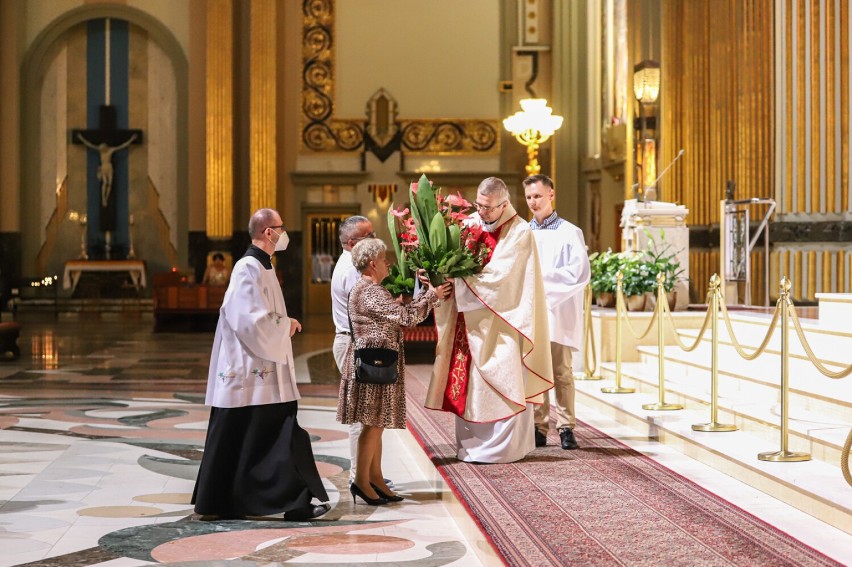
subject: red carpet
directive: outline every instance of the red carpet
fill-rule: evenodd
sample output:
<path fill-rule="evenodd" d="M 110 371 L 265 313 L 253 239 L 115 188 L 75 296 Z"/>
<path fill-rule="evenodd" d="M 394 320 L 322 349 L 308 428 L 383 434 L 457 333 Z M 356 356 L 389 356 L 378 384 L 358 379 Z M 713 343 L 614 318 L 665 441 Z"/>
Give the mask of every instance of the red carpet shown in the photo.
<path fill-rule="evenodd" d="M 537 449 L 522 461 L 513 464 L 473 465 L 455 460 L 453 415 L 424 409 L 425 388 L 415 378 L 407 381 L 409 427 L 449 485 L 460 498 L 507 565 L 683 565 L 792 566 L 841 565 L 594 428 L 579 422 L 574 432 L 582 449 L 570 452 L 559 449 L 557 436 L 551 432 L 547 447 Z"/>

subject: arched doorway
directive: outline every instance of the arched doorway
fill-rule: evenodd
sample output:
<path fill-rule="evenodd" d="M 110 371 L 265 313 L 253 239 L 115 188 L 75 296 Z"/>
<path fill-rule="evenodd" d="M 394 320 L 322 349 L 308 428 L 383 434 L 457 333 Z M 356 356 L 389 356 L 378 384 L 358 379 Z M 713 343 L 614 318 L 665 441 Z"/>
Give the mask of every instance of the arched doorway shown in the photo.
<path fill-rule="evenodd" d="M 164 269 L 186 259 L 187 159 L 187 59 L 178 41 L 160 21 L 137 9 L 120 5 L 89 5 L 66 12 L 43 30 L 28 49 L 22 65 L 22 156 L 21 211 L 23 275 L 35 276 L 56 273 L 65 261 L 87 254 L 103 256 L 106 243 L 118 256 L 127 256 L 131 249 L 137 257 L 149 263 L 151 270 Z M 84 146 L 75 134 L 109 127 L 138 129 L 145 143 L 122 149 L 118 143 L 106 145 L 117 150 L 106 159 L 94 148 Z M 99 200 L 102 164 L 115 165 L 114 194 L 116 225 L 108 236 L 101 228 Z M 100 107 L 112 107 L 114 124 L 103 124 Z"/>

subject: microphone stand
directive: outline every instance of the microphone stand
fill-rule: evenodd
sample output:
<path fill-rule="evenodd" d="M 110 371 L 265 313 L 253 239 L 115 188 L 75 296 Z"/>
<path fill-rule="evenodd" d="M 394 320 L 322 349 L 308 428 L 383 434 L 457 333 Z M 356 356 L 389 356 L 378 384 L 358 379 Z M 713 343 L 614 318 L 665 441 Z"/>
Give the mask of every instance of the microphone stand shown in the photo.
<path fill-rule="evenodd" d="M 655 200 L 656 194 L 656 186 L 658 182 L 671 168 L 682 156 L 685 152 L 685 149 L 681 149 L 677 155 L 658 177 L 654 180 L 652 184 L 645 189 L 645 196 L 644 200 L 646 202 Z M 651 199 L 648 194 L 652 191 L 653 191 Z"/>

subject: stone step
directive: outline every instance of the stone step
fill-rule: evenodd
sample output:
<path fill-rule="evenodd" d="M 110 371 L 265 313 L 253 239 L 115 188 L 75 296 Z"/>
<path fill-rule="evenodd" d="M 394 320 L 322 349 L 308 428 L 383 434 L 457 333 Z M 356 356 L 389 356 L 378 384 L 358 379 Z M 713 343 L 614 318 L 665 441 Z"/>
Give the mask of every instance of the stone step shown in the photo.
<path fill-rule="evenodd" d="M 601 387 L 613 385 L 611 364 L 605 364 L 603 374 L 606 379 L 601 381 L 576 381 L 577 403 L 589 407 L 635 429 L 640 437 L 646 436 L 671 446 L 685 454 L 709 465 L 848 533 L 852 533 L 852 491 L 844 479 L 838 462 L 831 463 L 816 459 L 805 462 L 768 462 L 757 459 L 758 453 L 778 450 L 778 443 L 769 443 L 761 436 L 747 430 L 728 432 L 696 432 L 691 429 L 692 424 L 708 422 L 709 417 L 708 405 L 688 399 L 684 410 L 650 412 L 641 408 L 642 404 L 657 402 L 657 391 L 639 392 L 632 394 L 606 394 L 601 392 Z M 645 374 L 645 366 L 640 363 L 625 363 L 622 368 L 624 376 L 623 385 L 647 386 L 652 380 L 647 375 L 640 381 L 632 377 Z"/>
<path fill-rule="evenodd" d="M 817 293 L 815 295 L 819 303 L 819 313 L 818 318 L 820 325 L 828 328 L 849 329 L 852 318 L 852 293 Z"/>
<path fill-rule="evenodd" d="M 718 407 L 718 421 L 733 424 L 764 441 L 764 451 L 780 449 L 780 404 L 776 396 L 768 398 L 757 390 L 766 386 L 747 382 L 735 377 L 720 375 Z M 790 450 L 810 453 L 813 458 L 839 466 L 841 450 L 847 434 L 852 426 L 848 421 L 849 412 L 838 418 L 830 418 L 821 413 L 803 410 L 795 406 L 791 400 L 788 424 L 788 441 Z M 710 415 L 710 371 L 696 372 L 694 367 L 688 367 L 689 375 L 676 364 L 668 360 L 665 370 L 665 402 L 683 404 L 686 408 L 703 412 L 703 418 L 693 423 L 708 422 Z M 658 371 L 654 352 L 653 363 L 626 363 L 622 365 L 622 384 L 636 388 L 638 392 L 658 398 Z M 613 379 L 615 375 L 615 364 L 607 363 L 602 366 L 602 376 Z"/>
<path fill-rule="evenodd" d="M 852 323 L 848 323 L 844 328 L 824 325 L 813 319 L 800 319 L 807 342 L 815 356 L 823 362 L 831 363 L 839 367 L 848 367 L 852 362 Z M 771 319 L 771 315 L 754 313 L 729 313 L 737 342 L 750 351 L 759 346 L 766 336 Z M 789 330 L 789 351 L 791 356 L 806 358 L 807 353 L 797 334 L 791 320 Z M 769 350 L 779 353 L 781 349 L 780 321 L 767 346 Z M 719 326 L 719 341 L 732 343 L 729 332 L 720 315 Z M 685 337 L 695 337 L 698 333 L 697 329 L 678 328 L 679 333 Z M 703 338 L 703 342 L 710 342 L 712 338 L 708 328 Z"/>
<path fill-rule="evenodd" d="M 852 378 L 842 379 L 832 379 L 819 373 L 810 361 L 791 357 L 789 361 L 788 381 L 791 412 L 798 410 L 822 415 L 826 420 L 852 424 Z M 779 354 L 767 351 L 756 359 L 749 361 L 741 358 L 730 344 L 720 343 L 718 352 L 720 385 L 720 397 L 751 402 L 774 403 L 780 400 L 781 362 Z M 667 346 L 664 351 L 667 377 L 689 376 L 691 381 L 709 389 L 712 349 L 711 344 L 701 344 L 688 354 L 676 346 Z M 648 365 L 647 371 L 656 377 L 658 373 L 658 348 L 641 346 L 637 348 L 642 361 Z"/>

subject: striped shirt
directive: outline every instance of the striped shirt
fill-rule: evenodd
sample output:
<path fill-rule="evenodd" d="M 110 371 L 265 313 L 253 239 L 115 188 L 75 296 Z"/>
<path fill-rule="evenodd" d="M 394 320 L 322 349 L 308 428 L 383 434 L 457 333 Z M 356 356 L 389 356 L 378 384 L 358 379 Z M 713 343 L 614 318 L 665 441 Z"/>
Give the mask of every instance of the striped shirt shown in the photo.
<path fill-rule="evenodd" d="M 541 223 L 539 223 L 534 217 L 529 223 L 531 230 L 555 230 L 567 221 L 558 216 L 556 212 L 554 212 Z"/>

